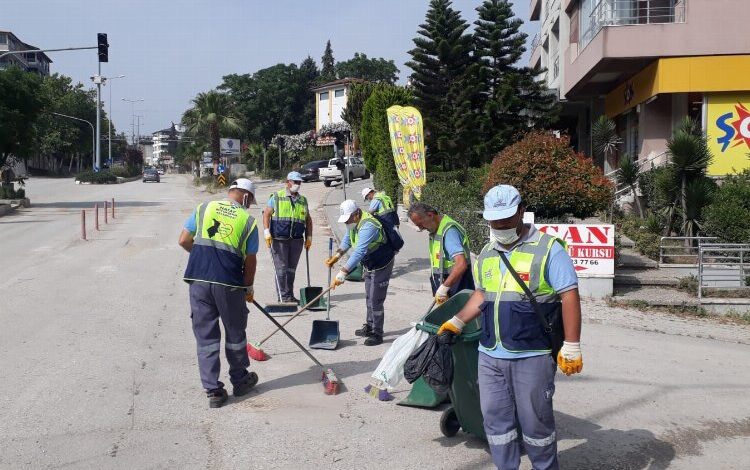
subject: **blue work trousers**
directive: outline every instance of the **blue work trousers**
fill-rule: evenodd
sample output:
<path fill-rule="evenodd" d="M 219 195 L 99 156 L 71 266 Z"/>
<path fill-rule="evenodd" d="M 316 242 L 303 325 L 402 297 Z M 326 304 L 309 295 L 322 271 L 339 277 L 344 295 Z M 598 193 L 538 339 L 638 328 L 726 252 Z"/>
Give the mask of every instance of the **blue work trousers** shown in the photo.
<path fill-rule="evenodd" d="M 558 469 L 556 438 L 553 410 L 554 380 L 556 369 L 555 361 L 549 354 L 520 359 L 511 360 L 495 358 L 480 352 L 478 366 L 478 378 L 480 393 L 480 400 L 485 430 L 490 447 L 493 461 L 499 470 L 518 470 L 520 463 L 520 445 L 523 445 L 534 469 L 539 470 Z"/>
<path fill-rule="evenodd" d="M 219 319 L 223 323 L 225 334 L 225 353 L 229 367 L 230 382 L 234 385 L 242 382 L 248 375 L 249 359 L 247 352 L 246 332 L 248 311 L 245 299 L 245 290 L 206 282 L 194 281 L 189 287 L 192 325 L 197 344 L 198 363 L 202 385 L 208 391 L 223 388 L 224 384 L 219 381 L 220 366 L 221 333 Z"/>

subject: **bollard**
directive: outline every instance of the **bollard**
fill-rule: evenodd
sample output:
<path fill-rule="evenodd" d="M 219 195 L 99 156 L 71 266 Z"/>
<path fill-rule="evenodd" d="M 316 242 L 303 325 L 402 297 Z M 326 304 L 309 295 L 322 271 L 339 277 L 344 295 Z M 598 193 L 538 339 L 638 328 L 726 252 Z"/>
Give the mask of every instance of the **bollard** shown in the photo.
<path fill-rule="evenodd" d="M 95 228 L 98 232 L 99 230 L 99 221 L 98 217 L 99 209 L 98 203 L 96 203 L 94 208 L 95 218 Z"/>
<path fill-rule="evenodd" d="M 104 203 L 104 220 L 105 224 L 108 224 L 108 201 L 105 200 Z"/>
<path fill-rule="evenodd" d="M 83 208 L 81 211 L 81 238 L 86 241 L 86 236 L 85 217 L 85 211 Z"/>
<path fill-rule="evenodd" d="M 111 200 L 111 214 L 113 220 L 115 217 L 115 200 L 113 197 Z"/>

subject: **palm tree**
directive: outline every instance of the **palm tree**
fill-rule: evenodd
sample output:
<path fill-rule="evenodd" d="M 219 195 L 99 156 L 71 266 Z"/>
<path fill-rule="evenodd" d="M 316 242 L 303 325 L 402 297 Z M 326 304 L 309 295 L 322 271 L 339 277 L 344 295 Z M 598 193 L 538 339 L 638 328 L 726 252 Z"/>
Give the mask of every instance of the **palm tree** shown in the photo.
<path fill-rule="evenodd" d="M 636 190 L 639 178 L 639 166 L 626 154 L 620 163 L 618 170 L 618 183 L 629 188 L 632 194 L 638 211 L 639 217 L 644 218 L 644 211 Z"/>
<path fill-rule="evenodd" d="M 686 236 L 695 236 L 699 228 L 698 220 L 703 206 L 707 204 L 710 194 L 710 186 L 705 180 L 706 171 L 713 159 L 707 140 L 690 118 L 686 117 L 680 124 L 672 137 L 667 144 L 668 153 L 670 157 L 670 165 L 677 185 L 674 197 L 674 208 L 679 207 L 682 218 L 682 233 Z M 672 220 L 668 220 L 668 226 L 672 225 Z"/>
<path fill-rule="evenodd" d="M 601 158 L 601 162 L 602 168 L 605 168 L 605 162 L 609 161 L 610 157 L 614 155 L 622 141 L 616 131 L 616 125 L 614 121 L 602 115 L 592 124 L 591 133 L 593 149 L 597 159 Z"/>
<path fill-rule="evenodd" d="M 232 111 L 232 103 L 228 95 L 215 91 L 200 93 L 192 100 L 193 106 L 183 114 L 182 122 L 186 127 L 186 132 L 193 135 L 204 137 L 209 144 L 215 163 L 220 155 L 220 137 L 222 132 L 229 133 L 241 130 L 240 121 Z"/>

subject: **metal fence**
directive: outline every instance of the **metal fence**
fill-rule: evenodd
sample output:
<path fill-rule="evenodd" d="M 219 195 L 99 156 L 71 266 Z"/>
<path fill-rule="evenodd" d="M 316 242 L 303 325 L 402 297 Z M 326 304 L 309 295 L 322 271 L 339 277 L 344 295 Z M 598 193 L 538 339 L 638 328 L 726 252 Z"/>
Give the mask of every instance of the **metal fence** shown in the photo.
<path fill-rule="evenodd" d="M 750 276 L 750 244 L 730 244 L 708 243 L 699 246 L 698 263 L 698 298 L 702 300 L 705 289 L 710 288 L 725 290 L 736 290 L 748 288 L 748 276 Z"/>
<path fill-rule="evenodd" d="M 715 237 L 678 237 L 661 237 L 659 247 L 659 266 L 693 266 L 699 263 L 700 247 L 708 243 L 714 242 L 719 239 Z M 673 262 L 678 259 L 682 262 Z"/>
<path fill-rule="evenodd" d="M 684 23 L 685 17 L 687 0 L 642 0 L 638 1 L 628 0 L 600 0 L 592 9 L 588 16 L 582 18 L 581 31 L 581 48 L 585 47 L 603 27 L 608 26 Z"/>

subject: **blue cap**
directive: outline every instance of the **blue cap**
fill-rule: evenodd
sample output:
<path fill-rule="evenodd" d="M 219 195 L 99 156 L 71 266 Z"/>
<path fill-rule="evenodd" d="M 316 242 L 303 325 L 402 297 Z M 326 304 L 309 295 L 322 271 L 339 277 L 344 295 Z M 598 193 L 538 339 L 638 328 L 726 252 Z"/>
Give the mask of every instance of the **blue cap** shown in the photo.
<path fill-rule="evenodd" d="M 297 181 L 303 181 L 303 177 L 300 173 L 296 171 L 291 171 L 293 172 L 288 173 L 286 180 Z"/>
<path fill-rule="evenodd" d="M 505 219 L 509 218 L 515 215 L 522 201 L 520 194 L 516 188 L 510 185 L 497 185 L 489 190 L 484 198 L 484 204 L 483 219 L 490 221 Z"/>

